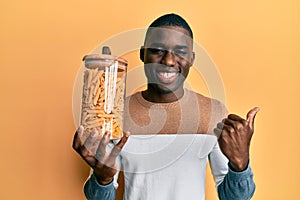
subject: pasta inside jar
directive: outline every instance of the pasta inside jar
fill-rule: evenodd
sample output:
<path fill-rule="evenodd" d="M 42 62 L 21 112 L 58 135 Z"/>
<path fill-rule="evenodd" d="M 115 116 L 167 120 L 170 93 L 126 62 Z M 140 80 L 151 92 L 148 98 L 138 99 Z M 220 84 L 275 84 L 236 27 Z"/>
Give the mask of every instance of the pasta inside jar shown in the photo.
<path fill-rule="evenodd" d="M 124 107 L 125 89 L 126 77 L 127 61 L 123 58 L 100 54 L 92 54 L 84 57 L 85 67 L 83 82 L 81 117 L 80 121 L 84 128 L 84 137 L 86 137 L 93 131 L 97 130 L 99 133 L 99 137 L 102 137 L 105 132 L 111 132 L 111 140 L 121 138 L 123 135 L 123 119 Z"/>

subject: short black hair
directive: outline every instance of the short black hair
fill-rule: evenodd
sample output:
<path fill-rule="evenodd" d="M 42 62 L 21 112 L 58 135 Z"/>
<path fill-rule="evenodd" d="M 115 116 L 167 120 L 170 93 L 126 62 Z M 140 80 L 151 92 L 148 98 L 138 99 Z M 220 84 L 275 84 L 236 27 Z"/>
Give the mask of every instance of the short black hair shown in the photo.
<path fill-rule="evenodd" d="M 180 16 L 176 14 L 172 13 L 168 14 L 166 14 L 158 18 L 151 23 L 148 29 L 146 35 L 146 39 L 149 33 L 151 28 L 154 28 L 164 26 L 176 26 L 181 27 L 188 31 L 190 35 L 191 38 L 193 38 L 193 33 L 189 25 L 186 21 L 185 19 L 184 19 Z"/>

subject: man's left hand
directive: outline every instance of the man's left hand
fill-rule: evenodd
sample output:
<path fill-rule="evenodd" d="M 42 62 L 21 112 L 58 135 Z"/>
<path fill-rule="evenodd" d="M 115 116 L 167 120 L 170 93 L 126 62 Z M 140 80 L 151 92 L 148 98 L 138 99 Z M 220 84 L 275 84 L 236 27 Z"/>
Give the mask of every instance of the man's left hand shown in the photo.
<path fill-rule="evenodd" d="M 254 130 L 254 120 L 256 115 L 260 108 L 256 107 L 248 112 L 246 120 L 237 115 L 231 114 L 221 122 L 216 125 L 218 126 L 214 129 L 215 135 L 220 135 L 218 140 L 220 148 L 223 153 L 229 160 L 231 168 L 235 171 L 243 171 L 247 167 L 249 160 L 249 155 L 250 143 Z"/>

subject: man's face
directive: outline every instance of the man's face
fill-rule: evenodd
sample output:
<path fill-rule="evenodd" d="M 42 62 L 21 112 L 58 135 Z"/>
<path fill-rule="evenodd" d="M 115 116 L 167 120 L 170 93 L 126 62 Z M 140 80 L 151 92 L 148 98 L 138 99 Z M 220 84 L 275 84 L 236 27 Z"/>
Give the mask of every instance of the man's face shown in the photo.
<path fill-rule="evenodd" d="M 193 63 L 194 59 L 194 54 L 192 49 L 193 45 L 193 42 L 189 35 L 189 32 L 183 28 L 175 26 L 164 26 L 152 29 L 145 42 L 145 45 L 141 51 L 141 58 L 144 63 L 144 67 L 146 76 L 148 80 L 148 84 L 151 84 L 158 92 L 163 93 L 175 92 L 177 90 L 183 88 L 183 83 L 189 72 L 189 70 Z"/>

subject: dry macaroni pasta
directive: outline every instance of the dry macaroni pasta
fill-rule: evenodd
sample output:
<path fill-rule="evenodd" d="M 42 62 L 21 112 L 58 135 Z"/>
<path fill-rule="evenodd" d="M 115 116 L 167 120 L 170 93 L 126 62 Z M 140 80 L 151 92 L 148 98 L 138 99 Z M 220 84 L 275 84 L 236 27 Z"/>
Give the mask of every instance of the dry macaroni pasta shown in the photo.
<path fill-rule="evenodd" d="M 81 124 L 85 127 L 84 136 L 86 137 L 95 129 L 99 131 L 100 138 L 106 131 L 111 132 L 111 139 L 116 139 L 122 137 L 122 128 L 123 118 L 122 120 L 124 105 L 124 93 L 125 87 L 124 76 L 118 77 L 118 63 L 116 60 L 113 65 L 102 70 L 98 68 L 92 69 L 86 69 L 84 73 L 83 95 L 82 98 Z"/>

